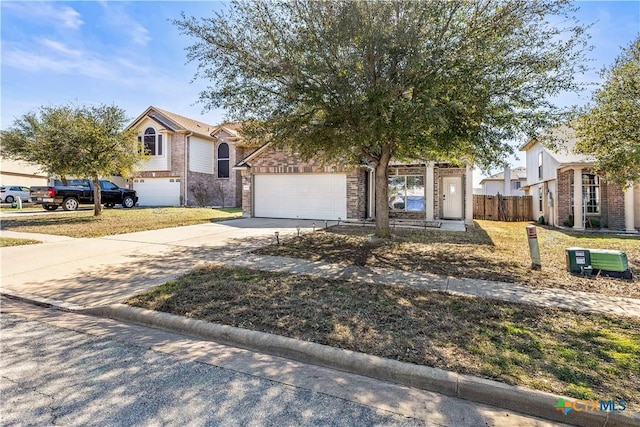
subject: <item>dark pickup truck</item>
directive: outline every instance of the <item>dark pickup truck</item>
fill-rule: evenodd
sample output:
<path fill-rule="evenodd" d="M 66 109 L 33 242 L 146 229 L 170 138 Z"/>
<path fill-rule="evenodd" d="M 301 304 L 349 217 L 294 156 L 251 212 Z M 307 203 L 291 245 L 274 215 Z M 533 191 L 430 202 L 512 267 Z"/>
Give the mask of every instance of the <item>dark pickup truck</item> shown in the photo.
<path fill-rule="evenodd" d="M 80 204 L 94 204 L 94 189 L 92 180 L 69 180 L 66 186 L 56 184 L 52 187 L 30 187 L 31 201 L 36 204 L 42 204 L 43 208 L 51 211 L 56 210 L 60 205 L 64 210 L 71 211 L 76 210 Z M 135 190 L 122 189 L 110 181 L 100 180 L 101 202 L 106 207 L 112 207 L 119 204 L 126 208 L 130 208 L 134 207 L 138 200 Z"/>

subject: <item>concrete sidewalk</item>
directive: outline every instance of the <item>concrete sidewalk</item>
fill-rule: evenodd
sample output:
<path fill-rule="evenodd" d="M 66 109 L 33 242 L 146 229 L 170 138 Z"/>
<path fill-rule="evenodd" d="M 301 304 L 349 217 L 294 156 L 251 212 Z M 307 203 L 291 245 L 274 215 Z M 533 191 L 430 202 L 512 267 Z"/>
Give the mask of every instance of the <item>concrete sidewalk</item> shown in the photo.
<path fill-rule="evenodd" d="M 274 256 L 254 255 L 249 254 L 229 261 L 235 266 L 268 271 L 310 275 L 310 276 L 398 286 L 406 286 L 425 291 L 440 291 L 459 295 L 474 296 L 552 308 L 552 307 L 592 313 L 640 317 L 640 299 L 604 296 L 597 294 L 551 288 L 541 289 L 533 289 L 525 286 L 501 282 L 439 276 L 433 274 L 412 272 L 383 268 L 373 268 L 343 265 Z"/>

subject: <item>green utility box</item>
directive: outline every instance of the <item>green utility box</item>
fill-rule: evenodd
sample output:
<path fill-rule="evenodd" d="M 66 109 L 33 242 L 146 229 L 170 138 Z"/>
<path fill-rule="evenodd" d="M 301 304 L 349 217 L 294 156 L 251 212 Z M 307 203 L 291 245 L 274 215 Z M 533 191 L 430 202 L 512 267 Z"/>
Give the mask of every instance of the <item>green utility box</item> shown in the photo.
<path fill-rule="evenodd" d="M 590 275 L 592 269 L 591 264 L 590 250 L 588 249 L 576 247 L 566 248 L 566 259 L 567 271 L 573 274 Z"/>
<path fill-rule="evenodd" d="M 592 266 L 594 270 L 600 270 L 602 275 L 614 277 L 620 277 L 628 279 L 631 279 L 631 273 L 629 267 L 628 260 L 625 252 L 614 250 L 590 249 L 591 260 Z"/>
<path fill-rule="evenodd" d="M 567 271 L 573 274 L 592 276 L 600 275 L 607 277 L 614 277 L 628 279 L 632 279 L 632 274 L 630 270 L 628 260 L 625 252 L 614 250 L 592 249 L 574 247 L 566 249 L 566 259 Z"/>

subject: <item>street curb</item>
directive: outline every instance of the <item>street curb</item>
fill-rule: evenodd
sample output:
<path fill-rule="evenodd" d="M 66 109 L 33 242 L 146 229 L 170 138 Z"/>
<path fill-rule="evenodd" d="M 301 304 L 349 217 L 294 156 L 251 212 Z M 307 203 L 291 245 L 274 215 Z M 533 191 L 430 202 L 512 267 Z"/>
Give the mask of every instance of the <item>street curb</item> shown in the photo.
<path fill-rule="evenodd" d="M 414 387 L 547 419 L 564 423 L 587 427 L 640 427 L 640 418 L 625 416 L 614 412 L 572 410 L 566 415 L 556 409 L 559 396 L 494 381 L 447 371 L 440 369 L 382 358 L 366 354 L 270 334 L 178 316 L 167 313 L 143 309 L 121 304 L 84 309 L 79 312 L 165 329 L 251 350 L 263 352 L 289 359 L 344 371 L 407 386 Z M 569 402 L 575 399 L 565 398 Z"/>

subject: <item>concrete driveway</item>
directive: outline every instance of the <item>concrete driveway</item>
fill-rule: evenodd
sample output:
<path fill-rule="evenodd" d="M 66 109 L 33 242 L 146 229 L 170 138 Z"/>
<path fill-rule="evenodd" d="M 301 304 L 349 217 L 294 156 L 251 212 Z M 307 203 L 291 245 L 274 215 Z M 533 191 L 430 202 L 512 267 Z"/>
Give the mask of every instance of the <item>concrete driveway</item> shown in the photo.
<path fill-rule="evenodd" d="M 251 218 L 243 218 L 235 220 L 93 238 L 77 238 L 39 235 L 2 231 L 2 237 L 30 237 L 43 240 L 41 244 L 0 248 L 1 268 L 1 287 L 3 292 L 25 296 L 31 296 L 79 306 L 92 307 L 116 303 L 181 275 L 204 263 L 215 262 L 233 266 L 235 258 L 252 249 L 274 242 L 276 230 L 280 233 L 280 240 L 296 235 L 299 227 L 301 233 L 324 227 L 324 221 Z"/>

